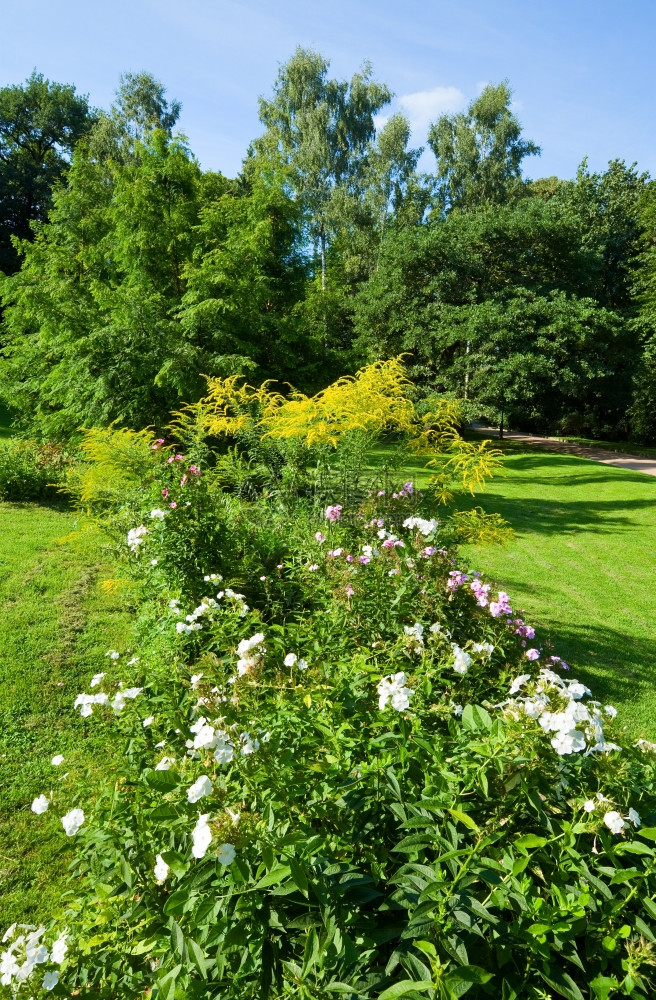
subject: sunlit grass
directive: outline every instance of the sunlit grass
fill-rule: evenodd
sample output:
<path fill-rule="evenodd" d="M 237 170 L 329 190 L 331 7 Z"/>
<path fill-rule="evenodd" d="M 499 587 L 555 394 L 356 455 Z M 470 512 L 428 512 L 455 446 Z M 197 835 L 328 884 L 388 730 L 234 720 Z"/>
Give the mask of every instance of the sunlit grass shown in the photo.
<path fill-rule="evenodd" d="M 84 721 L 72 707 L 77 692 L 87 690 L 91 674 L 109 664 L 104 653 L 113 646 L 121 649 L 129 638 L 130 618 L 117 599 L 103 594 L 98 582 L 110 573 L 99 564 L 97 552 L 82 553 L 72 546 L 59 544 L 58 539 L 74 527 L 72 513 L 34 504 L 0 504 L 3 530 L 0 536 L 0 598 L 3 608 L 3 626 L 0 633 L 0 896 L 3 906 L 3 925 L 37 916 L 43 921 L 57 904 L 72 855 L 61 830 L 60 815 L 75 804 L 73 797 L 80 791 L 86 797 L 93 793 L 94 774 L 107 773 L 115 747 L 110 728 L 98 716 Z M 31 801 L 40 794 L 55 791 L 55 803 L 46 815 L 36 816 L 30 810 Z M 50 764 L 52 756 L 63 753 L 65 761 L 58 769 Z M 82 776 L 91 766 L 91 786 Z"/>

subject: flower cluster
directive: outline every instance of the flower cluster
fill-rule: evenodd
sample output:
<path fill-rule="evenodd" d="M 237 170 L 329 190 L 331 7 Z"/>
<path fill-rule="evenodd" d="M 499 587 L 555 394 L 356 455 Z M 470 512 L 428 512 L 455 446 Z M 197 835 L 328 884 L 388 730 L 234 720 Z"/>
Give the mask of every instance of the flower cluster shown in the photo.
<path fill-rule="evenodd" d="M 591 701 L 586 705 L 581 702 L 583 698 L 591 695 L 591 691 L 583 684 L 575 680 L 565 680 L 550 669 L 546 668 L 541 670 L 532 687 L 532 693 L 518 698 L 514 698 L 531 680 L 532 675 L 524 674 L 514 679 L 509 692 L 511 699 L 504 704 L 505 709 L 519 718 L 519 713 L 537 721 L 545 733 L 553 733 L 551 744 L 559 755 L 568 755 L 585 751 L 586 756 L 594 752 L 607 752 L 621 749 L 617 744 L 606 741 L 603 728 L 603 716 L 612 718 L 617 714 L 615 708 L 609 705 L 603 708 L 599 702 Z"/>
<path fill-rule="evenodd" d="M 248 673 L 252 673 L 261 663 L 266 651 L 264 644 L 264 633 L 257 633 L 250 638 L 241 640 L 237 647 L 237 651 L 239 658 L 237 664 L 237 673 L 240 678 Z"/>
<path fill-rule="evenodd" d="M 384 711 L 389 701 L 394 709 L 398 711 L 405 711 L 409 706 L 409 700 L 413 692 L 406 685 L 408 678 L 404 672 L 398 672 L 383 678 L 379 683 L 377 689 L 379 697 L 379 709 Z"/>
<path fill-rule="evenodd" d="M 36 927 L 23 925 L 19 928 L 14 923 L 6 932 L 2 939 L 2 944 L 8 944 L 7 949 L 0 953 L 0 985 L 16 988 L 31 977 L 38 967 L 50 962 L 58 966 L 63 963 L 68 949 L 66 933 L 60 934 L 49 947 L 44 943 L 45 927 Z M 46 971 L 41 982 L 41 987 L 46 991 L 52 990 L 59 981 L 59 973 L 56 969 Z M 17 928 L 24 932 L 17 935 Z"/>

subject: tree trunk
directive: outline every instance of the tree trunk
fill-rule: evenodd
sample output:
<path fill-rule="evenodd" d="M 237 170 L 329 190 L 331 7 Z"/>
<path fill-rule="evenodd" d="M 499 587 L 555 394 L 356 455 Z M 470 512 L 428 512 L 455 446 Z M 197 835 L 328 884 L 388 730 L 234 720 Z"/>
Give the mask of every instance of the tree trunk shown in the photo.
<path fill-rule="evenodd" d="M 503 409 L 501 411 L 499 429 L 499 439 L 503 441 L 504 423 L 504 414 Z"/>
<path fill-rule="evenodd" d="M 326 236 L 323 221 L 322 223 L 320 233 L 321 255 L 321 285 L 322 291 L 326 291 Z"/>

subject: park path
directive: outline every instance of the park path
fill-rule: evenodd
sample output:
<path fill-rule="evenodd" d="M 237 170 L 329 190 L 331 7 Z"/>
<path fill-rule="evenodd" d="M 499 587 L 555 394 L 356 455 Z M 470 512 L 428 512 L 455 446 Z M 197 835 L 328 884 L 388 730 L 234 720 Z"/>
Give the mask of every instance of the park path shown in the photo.
<path fill-rule="evenodd" d="M 516 432 L 504 432 L 504 440 L 511 440 L 521 442 L 531 446 L 584 458 L 601 463 L 656 476 L 656 459 L 636 456 L 566 441 Z M 474 424 L 471 429 L 490 437 L 499 437 L 499 430 L 495 428 Z"/>

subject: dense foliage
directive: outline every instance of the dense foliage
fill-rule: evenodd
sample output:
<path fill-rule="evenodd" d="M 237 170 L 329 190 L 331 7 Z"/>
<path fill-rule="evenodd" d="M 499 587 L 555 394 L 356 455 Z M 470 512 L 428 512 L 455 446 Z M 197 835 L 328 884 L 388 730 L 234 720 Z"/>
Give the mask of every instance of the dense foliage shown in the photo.
<path fill-rule="evenodd" d="M 420 150 L 410 148 L 410 126 L 403 114 L 384 115 L 392 96 L 366 63 L 350 80 L 332 79 L 324 57 L 300 48 L 281 69 L 270 96 L 259 99 L 263 133 L 253 141 L 236 180 L 199 168 L 184 138 L 173 133 L 181 105 L 167 101 L 163 86 L 146 73 L 122 77 L 115 104 L 106 112 L 89 112 L 84 98 L 35 74 L 24 86 L 0 89 L 0 182 L 7 190 L 0 226 L 3 271 L 2 396 L 22 424 L 41 437 L 67 438 L 82 426 L 163 426 L 175 401 L 200 398 L 205 375 L 224 377 L 247 368 L 313 392 L 341 372 L 369 361 L 409 352 L 415 375 L 425 391 L 454 391 L 470 400 L 475 414 L 519 427 L 600 437 L 654 440 L 653 181 L 619 159 L 593 174 L 584 160 L 574 180 L 523 178 L 524 162 L 540 150 L 522 133 L 507 82 L 487 87 L 465 112 L 440 118 L 428 131 L 436 169 L 426 174 L 417 169 Z"/>
<path fill-rule="evenodd" d="M 646 997 L 653 993 L 656 931 L 656 746 L 625 746 L 614 708 L 597 703 L 512 606 L 509 596 L 456 566 L 455 547 L 463 521 L 457 514 L 436 518 L 432 493 L 361 468 L 363 450 L 392 430 L 400 449 L 420 442 L 438 464 L 438 491 L 451 463 L 453 488 L 472 486 L 472 451 L 457 437 L 455 404 L 416 405 L 398 363 L 373 366 L 311 398 L 298 393 L 290 400 L 230 377 L 213 383 L 206 398 L 179 414 L 168 441 L 144 431 L 89 431 L 82 465 L 68 485 L 82 510 L 124 556 L 126 578 L 140 606 L 138 650 L 110 650 L 74 703 L 86 728 L 108 713 L 125 735 L 125 753 L 94 802 L 83 784 L 58 781 L 57 792 L 36 797 L 33 822 L 53 834 L 59 824 L 77 846 L 70 891 L 47 926 L 8 928 L 0 957 L 0 984 L 17 996 L 172 997 L 394 999 L 488 997 L 522 1000 Z M 493 465 L 484 448 L 474 460 L 480 480 Z"/>

